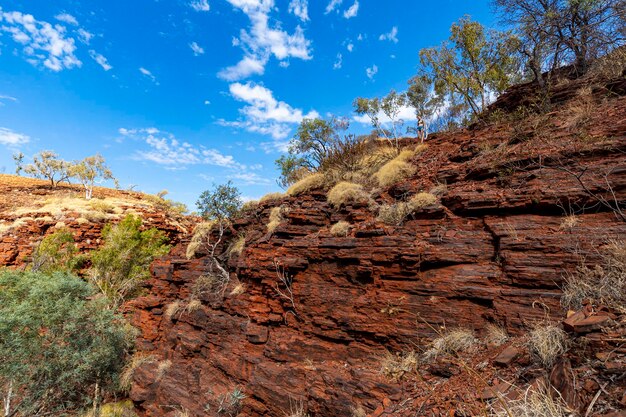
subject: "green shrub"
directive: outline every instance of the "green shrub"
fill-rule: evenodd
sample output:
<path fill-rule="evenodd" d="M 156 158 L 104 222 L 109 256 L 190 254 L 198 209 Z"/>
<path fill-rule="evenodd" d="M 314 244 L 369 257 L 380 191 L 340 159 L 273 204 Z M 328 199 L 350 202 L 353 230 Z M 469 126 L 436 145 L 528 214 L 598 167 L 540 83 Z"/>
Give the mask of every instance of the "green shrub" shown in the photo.
<path fill-rule="evenodd" d="M 100 395 L 114 392 L 125 355 L 131 344 L 130 338 L 124 328 L 122 319 L 106 308 L 103 298 L 94 298 L 95 289 L 91 285 L 76 277 L 65 273 L 44 274 L 40 272 L 6 272 L 0 273 L 0 391 L 6 397 L 11 386 L 14 398 L 8 415 L 60 415 L 70 410 L 77 410 L 91 405 L 96 383 L 101 391 Z"/>
<path fill-rule="evenodd" d="M 73 235 L 69 229 L 63 228 L 45 237 L 34 250 L 32 257 L 32 261 L 31 270 L 46 273 L 50 273 L 56 271 L 73 272 L 81 268 L 84 262 L 84 258 L 78 255 L 78 250 L 74 242 Z"/>
<path fill-rule="evenodd" d="M 102 232 L 103 246 L 91 254 L 92 267 L 90 273 L 92 281 L 109 300 L 112 306 L 117 307 L 130 297 L 135 296 L 140 283 L 150 277 L 149 266 L 155 258 L 167 254 L 170 248 L 166 243 L 165 234 L 155 228 L 141 231 L 142 222 L 140 218 L 130 215 L 122 219 L 116 226 L 106 225 Z"/>

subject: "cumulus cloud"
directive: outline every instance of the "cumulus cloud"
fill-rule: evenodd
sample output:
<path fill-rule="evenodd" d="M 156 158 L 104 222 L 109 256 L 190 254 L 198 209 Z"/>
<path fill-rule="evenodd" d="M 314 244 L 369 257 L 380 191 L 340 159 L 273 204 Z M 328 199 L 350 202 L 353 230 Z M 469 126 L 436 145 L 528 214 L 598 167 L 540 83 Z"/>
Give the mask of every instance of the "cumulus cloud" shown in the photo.
<path fill-rule="evenodd" d="M 23 50 L 28 62 L 36 66 L 41 65 L 55 72 L 76 67 L 80 67 L 82 63 L 75 55 L 76 48 L 74 39 L 66 36 L 66 28 L 58 24 L 53 25 L 47 22 L 36 20 L 32 15 L 19 12 L 4 12 L 0 8 L 0 31 L 9 33 L 14 41 L 23 46 Z"/>
<path fill-rule="evenodd" d="M 67 13 L 63 13 L 56 15 L 55 18 L 60 21 L 71 25 L 78 26 L 78 22 L 76 18 L 73 16 Z"/>
<path fill-rule="evenodd" d="M 228 177 L 236 181 L 245 185 L 270 185 L 274 182 L 269 179 L 261 176 L 257 173 L 253 172 L 240 172 L 242 173 L 237 173 L 229 175 Z"/>
<path fill-rule="evenodd" d="M 288 11 L 298 17 L 303 21 L 309 21 L 308 10 L 308 0 L 291 0 L 288 7 Z"/>
<path fill-rule="evenodd" d="M 349 42 L 346 46 L 347 50 L 350 52 L 352 52 L 354 49 L 354 44 L 351 42 Z"/>
<path fill-rule="evenodd" d="M 349 19 L 357 16 L 359 9 L 359 4 L 358 0 L 355 0 L 354 4 L 343 13 L 344 18 Z"/>
<path fill-rule="evenodd" d="M 104 71 L 108 71 L 112 69 L 113 68 L 108 62 L 107 58 L 93 50 L 89 50 L 89 53 L 90 57 L 104 69 Z"/>
<path fill-rule="evenodd" d="M 379 36 L 379 40 L 382 41 L 386 40 L 390 41 L 394 43 L 398 43 L 398 37 L 397 39 L 398 30 L 397 26 L 394 26 L 389 33 L 382 34 Z"/>
<path fill-rule="evenodd" d="M 150 79 L 151 81 L 157 85 L 159 85 L 159 83 L 156 78 L 152 73 L 152 72 L 143 67 L 140 67 L 139 69 L 140 73 L 144 75 L 145 77 Z"/>
<path fill-rule="evenodd" d="M 337 70 L 342 68 L 343 61 L 343 57 L 341 53 L 337 53 L 337 58 L 334 64 L 333 65 L 333 69 Z"/>
<path fill-rule="evenodd" d="M 404 106 L 399 109 L 399 111 L 397 119 L 406 122 L 416 119 L 415 109 L 409 106 Z M 377 115 L 380 122 L 383 126 L 389 126 L 392 120 L 381 111 Z M 356 122 L 367 125 L 372 124 L 370 119 L 366 114 L 361 116 L 354 116 L 353 118 Z"/>
<path fill-rule="evenodd" d="M 331 0 L 328 4 L 325 10 L 325 14 L 329 14 L 330 13 L 336 9 L 342 4 L 343 0 Z"/>
<path fill-rule="evenodd" d="M 22 145 L 26 144 L 30 142 L 30 137 L 26 135 L 19 133 L 7 128 L 0 127 L 0 144 L 6 146 L 10 148 L 16 148 Z"/>
<path fill-rule="evenodd" d="M 311 111 L 306 114 L 300 109 L 294 108 L 288 104 L 275 98 L 272 91 L 265 87 L 254 83 L 249 82 L 245 84 L 236 83 L 230 84 L 230 93 L 236 100 L 247 104 L 240 111 L 242 118 L 236 121 L 229 121 L 221 120 L 217 122 L 221 125 L 244 129 L 250 132 L 271 136 L 276 140 L 285 139 L 289 134 L 293 125 L 299 123 L 305 118 L 315 118 L 320 116 L 317 112 Z"/>
<path fill-rule="evenodd" d="M 78 38 L 83 44 L 89 45 L 91 40 L 94 36 L 93 34 L 82 28 L 81 28 L 77 30 Z"/>
<path fill-rule="evenodd" d="M 193 42 L 190 44 L 189 45 L 193 52 L 196 57 L 205 53 L 204 49 L 200 46 L 199 46 L 197 42 Z"/>
<path fill-rule="evenodd" d="M 240 80 L 255 74 L 262 74 L 266 65 L 272 56 L 280 61 L 284 61 L 289 58 L 308 60 L 312 58 L 310 48 L 311 41 L 307 40 L 301 27 L 297 26 L 293 34 L 289 34 L 280 28 L 280 22 L 274 27 L 270 26 L 269 15 L 274 7 L 274 0 L 227 0 L 230 4 L 244 12 L 250 20 L 251 25 L 248 30 L 242 29 L 238 38 L 234 40 L 233 44 L 242 48 L 245 54 L 240 62 L 219 72 L 218 77 L 230 81 Z"/>
<path fill-rule="evenodd" d="M 378 73 L 378 69 L 377 65 L 373 65 L 373 66 L 366 69 L 366 73 L 367 77 L 371 80 L 373 80 L 376 74 Z"/>
<path fill-rule="evenodd" d="M 208 0 L 195 0 L 190 3 L 190 7 L 192 7 L 195 11 L 200 12 L 207 12 L 210 10 L 210 6 L 208 2 Z"/>
<path fill-rule="evenodd" d="M 200 146 L 194 146 L 188 142 L 177 139 L 175 135 L 171 133 L 162 131 L 153 127 L 148 128 L 134 129 L 120 128 L 119 133 L 124 137 L 133 139 L 145 143 L 148 147 L 148 149 L 138 151 L 133 155 L 133 159 L 149 161 L 170 168 L 180 168 L 191 165 L 208 165 L 245 171 L 249 169 L 246 165 L 238 163 L 232 155 L 226 155 L 215 149 L 211 149 Z"/>

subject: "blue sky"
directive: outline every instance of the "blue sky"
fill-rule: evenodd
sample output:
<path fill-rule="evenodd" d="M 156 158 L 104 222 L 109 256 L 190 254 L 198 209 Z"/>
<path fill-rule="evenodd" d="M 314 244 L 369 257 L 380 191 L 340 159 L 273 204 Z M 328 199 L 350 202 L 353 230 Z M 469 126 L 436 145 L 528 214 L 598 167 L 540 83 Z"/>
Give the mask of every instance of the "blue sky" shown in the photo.
<path fill-rule="evenodd" d="M 135 185 L 138 190 L 154 193 L 167 188 L 171 198 L 186 203 L 193 210 L 197 195 L 214 184 L 232 180 L 248 199 L 278 190 L 274 160 L 279 156 L 302 118 L 332 114 L 353 118 L 351 103 L 356 96 L 375 97 L 394 89 L 402 91 L 417 68 L 419 49 L 437 44 L 447 37 L 450 25 L 466 13 L 487 26 L 495 24 L 488 0 L 441 0 L 437 2 L 414 0 L 108 0 L 0 0 L 0 170 L 13 173 L 12 153 L 22 151 L 28 159 L 38 151 L 50 148 L 66 160 L 75 160 L 101 152 L 124 188 Z M 370 128 L 354 119 L 352 129 L 358 134 Z"/>

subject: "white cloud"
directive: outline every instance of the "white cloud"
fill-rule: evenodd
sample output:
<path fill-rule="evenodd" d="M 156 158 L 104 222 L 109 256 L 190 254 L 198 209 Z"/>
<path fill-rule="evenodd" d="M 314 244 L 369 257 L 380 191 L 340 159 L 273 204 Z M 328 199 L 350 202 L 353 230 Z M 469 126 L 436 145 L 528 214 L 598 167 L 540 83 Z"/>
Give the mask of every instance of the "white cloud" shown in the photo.
<path fill-rule="evenodd" d="M 303 21 L 309 21 L 308 10 L 308 0 L 291 0 L 288 7 L 288 11 L 298 17 Z"/>
<path fill-rule="evenodd" d="M 159 83 L 154 75 L 150 71 L 143 67 L 140 67 L 139 70 L 143 75 L 151 80 L 151 81 L 157 85 L 159 85 Z"/>
<path fill-rule="evenodd" d="M 234 38 L 233 45 L 241 47 L 245 53 L 244 58 L 237 64 L 218 72 L 219 77 L 229 81 L 240 80 L 254 74 L 263 74 L 265 66 L 272 55 L 281 62 L 291 57 L 306 60 L 312 59 L 310 48 L 311 42 L 305 38 L 303 29 L 298 25 L 293 34 L 289 34 L 280 28 L 280 22 L 274 27 L 270 27 L 269 14 L 274 9 L 274 0 L 227 0 L 230 4 L 244 12 L 250 20 L 251 26 L 248 30 L 242 29 L 238 38 Z"/>
<path fill-rule="evenodd" d="M 67 13 L 63 13 L 56 15 L 55 18 L 60 21 L 71 25 L 78 26 L 78 22 L 76 18 L 73 16 Z"/>
<path fill-rule="evenodd" d="M 104 70 L 104 71 L 108 71 L 112 69 L 113 68 L 108 62 L 107 58 L 93 50 L 89 50 L 89 54 L 93 60 L 97 62 Z"/>
<path fill-rule="evenodd" d="M 416 119 L 415 109 L 409 106 L 404 106 L 399 109 L 399 111 L 397 119 L 407 122 L 412 121 Z M 377 115 L 380 122 L 383 126 L 389 126 L 392 120 L 381 111 Z M 361 116 L 354 116 L 352 119 L 359 123 L 368 125 L 372 123 L 370 119 L 366 114 Z"/>
<path fill-rule="evenodd" d="M 231 179 L 237 180 L 245 185 L 270 185 L 273 183 L 270 179 L 262 177 L 258 174 L 253 172 L 244 172 L 240 173 L 236 173 L 228 176 Z"/>
<path fill-rule="evenodd" d="M 15 148 L 28 143 L 30 141 L 30 137 L 26 135 L 19 133 L 15 132 L 9 128 L 0 127 L 0 144 L 11 148 Z"/>
<path fill-rule="evenodd" d="M 305 118 L 314 118 L 319 117 L 318 113 L 314 111 L 304 114 L 302 110 L 294 108 L 288 104 L 274 98 L 273 92 L 264 86 L 249 82 L 245 84 L 235 83 L 230 85 L 230 93 L 237 100 L 248 104 L 240 110 L 243 119 L 236 121 L 231 121 L 219 120 L 218 124 L 247 130 L 247 131 L 264 135 L 269 135 L 276 140 L 285 139 L 289 134 L 291 130 L 291 125 L 300 123 Z"/>
<path fill-rule="evenodd" d="M 204 105 L 209 105 L 212 103 L 208 100 L 205 100 L 204 103 Z"/>
<path fill-rule="evenodd" d="M 359 41 L 363 41 L 364 40 L 366 36 L 360 33 L 359 34 L 357 37 L 358 42 Z"/>
<path fill-rule="evenodd" d="M 382 41 L 386 40 L 390 41 L 394 43 L 398 43 L 398 37 L 397 39 L 398 30 L 397 26 L 394 26 L 389 33 L 382 34 L 379 36 L 379 40 Z"/>
<path fill-rule="evenodd" d="M 347 44 L 346 47 L 349 52 L 352 52 L 354 48 L 354 44 L 351 42 Z"/>
<path fill-rule="evenodd" d="M 208 2 L 208 0 L 195 0 L 190 3 L 190 7 L 192 7 L 195 11 L 200 12 L 207 12 L 210 10 L 210 6 Z"/>
<path fill-rule="evenodd" d="M 93 34 L 89 32 L 82 28 L 81 28 L 77 30 L 78 38 L 82 43 L 89 45 L 91 40 L 94 36 Z"/>
<path fill-rule="evenodd" d="M 325 10 L 325 14 L 329 14 L 330 13 L 336 9 L 342 4 L 343 0 L 331 0 L 327 6 Z"/>
<path fill-rule="evenodd" d="M 378 73 L 378 69 L 377 65 L 373 65 L 373 66 L 366 69 L 366 73 L 367 77 L 371 80 L 373 80 L 374 76 Z"/>
<path fill-rule="evenodd" d="M 18 99 L 14 97 L 5 95 L 0 95 L 0 107 L 5 105 L 4 101 L 18 102 Z"/>
<path fill-rule="evenodd" d="M 333 69 L 337 70 L 342 68 L 343 58 L 342 54 L 340 53 L 337 54 L 337 59 L 333 65 Z"/>
<path fill-rule="evenodd" d="M 189 46 L 192 50 L 195 56 L 198 56 L 204 54 L 205 52 L 203 48 L 196 43 L 198 42 L 192 42 Z"/>
<path fill-rule="evenodd" d="M 344 18 L 349 19 L 357 16 L 359 9 L 359 4 L 358 0 L 355 0 L 354 4 L 348 9 L 343 13 Z"/>
<path fill-rule="evenodd" d="M 250 168 L 243 164 L 238 163 L 232 155 L 226 155 L 215 149 L 210 149 L 203 146 L 195 146 L 187 142 L 179 140 L 171 133 L 161 131 L 156 128 L 152 127 L 150 128 L 134 129 L 120 128 L 119 132 L 122 136 L 143 142 L 148 145 L 148 149 L 139 151 L 134 154 L 133 158 L 137 160 L 143 160 L 153 162 L 164 166 L 169 169 L 180 169 L 183 167 L 191 165 L 208 165 L 237 170 L 241 172 L 245 172 Z"/>
<path fill-rule="evenodd" d="M 36 20 L 32 15 L 19 12 L 3 12 L 0 8 L 0 31 L 8 32 L 12 37 L 14 41 L 22 45 L 28 62 L 34 65 L 41 65 L 55 72 L 76 67 L 80 67 L 82 63 L 75 55 L 76 48 L 74 39 L 66 37 L 66 28 L 58 24 L 54 26 L 47 22 Z"/>

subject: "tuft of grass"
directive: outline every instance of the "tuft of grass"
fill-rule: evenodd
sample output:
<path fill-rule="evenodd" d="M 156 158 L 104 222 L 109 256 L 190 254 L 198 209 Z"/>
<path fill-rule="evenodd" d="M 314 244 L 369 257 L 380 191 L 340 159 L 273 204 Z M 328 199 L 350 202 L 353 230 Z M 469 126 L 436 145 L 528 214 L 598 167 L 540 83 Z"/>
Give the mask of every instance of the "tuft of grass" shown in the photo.
<path fill-rule="evenodd" d="M 339 221 L 331 227 L 330 232 L 333 236 L 340 237 L 344 237 L 348 235 L 351 227 L 350 223 L 346 221 Z"/>
<path fill-rule="evenodd" d="M 506 342 L 510 338 L 505 328 L 493 323 L 488 323 L 486 326 L 486 333 L 485 342 L 494 345 L 499 346 Z"/>
<path fill-rule="evenodd" d="M 398 226 L 401 225 L 412 211 L 410 204 L 406 202 L 399 202 L 394 204 L 384 204 L 379 207 L 379 212 L 377 218 L 378 220 L 383 222 L 386 224 Z"/>
<path fill-rule="evenodd" d="M 232 290 L 230 293 L 230 296 L 236 296 L 240 295 L 244 293 L 246 289 L 245 285 L 242 283 L 238 283 Z"/>
<path fill-rule="evenodd" d="M 198 251 L 203 245 L 210 234 L 215 223 L 216 222 L 202 222 L 196 225 L 193 232 L 190 242 L 187 247 L 186 252 L 186 256 L 188 260 L 194 258 Z"/>
<path fill-rule="evenodd" d="M 395 381 L 398 381 L 402 379 L 404 375 L 412 372 L 416 370 L 419 361 L 415 351 L 410 351 L 406 352 L 402 352 L 394 354 L 388 351 L 381 360 L 381 364 L 380 373 L 389 378 Z"/>
<path fill-rule="evenodd" d="M 489 417 L 568 417 L 573 415 L 564 402 L 559 396 L 553 396 L 549 388 L 542 384 L 538 387 L 529 387 L 521 399 L 506 402 L 504 408 L 501 401 L 496 401 L 490 407 Z"/>
<path fill-rule="evenodd" d="M 571 214 L 572 215 L 568 215 L 563 218 L 560 224 L 560 229 L 565 230 L 571 230 L 578 225 L 579 221 L 579 219 L 577 215 Z"/>
<path fill-rule="evenodd" d="M 200 300 L 196 299 L 193 299 L 189 301 L 185 309 L 186 311 L 190 312 L 194 312 L 198 310 L 202 307 L 202 303 Z"/>
<path fill-rule="evenodd" d="M 431 342 L 430 347 L 424 354 L 424 359 L 428 361 L 434 360 L 439 356 L 445 354 L 455 354 L 459 352 L 467 351 L 471 349 L 479 343 L 473 331 L 468 329 L 458 328 L 445 331 L 442 335 Z"/>
<path fill-rule="evenodd" d="M 564 307 L 577 310 L 581 308 L 583 300 L 590 300 L 595 304 L 601 304 L 619 311 L 626 312 L 626 241 L 616 240 L 609 242 L 601 251 L 601 263 L 592 267 L 582 264 L 573 273 L 566 277 L 561 303 Z"/>
<path fill-rule="evenodd" d="M 434 204 L 438 202 L 438 200 L 436 196 L 432 194 L 424 192 L 420 192 L 409 200 L 409 204 L 412 210 L 415 211 L 422 209 L 426 207 Z"/>
<path fill-rule="evenodd" d="M 321 173 L 314 173 L 303 178 L 294 184 L 287 190 L 286 194 L 290 196 L 296 196 L 310 191 L 314 189 L 318 189 L 324 187 L 327 182 L 326 176 Z"/>
<path fill-rule="evenodd" d="M 278 192 L 274 192 L 265 195 L 260 198 L 259 203 L 262 203 L 272 201 L 280 200 L 284 198 L 286 196 L 282 193 Z"/>
<path fill-rule="evenodd" d="M 430 194 L 434 195 L 436 197 L 440 197 L 444 195 L 448 192 L 448 188 L 446 183 L 439 183 L 433 187 L 430 191 Z"/>
<path fill-rule="evenodd" d="M 403 152 L 399 156 L 382 166 L 373 176 L 381 187 L 387 187 L 411 176 L 416 172 L 416 168 L 412 165 L 406 162 L 403 158 Z"/>
<path fill-rule="evenodd" d="M 273 233 L 280 224 L 285 220 L 285 216 L 289 213 L 289 208 L 286 206 L 279 206 L 273 208 L 270 213 L 269 217 L 269 221 L 267 225 L 267 229 L 269 233 Z"/>
<path fill-rule="evenodd" d="M 351 410 L 351 417 L 367 417 L 367 412 L 360 406 L 356 407 L 352 407 Z"/>
<path fill-rule="evenodd" d="M 119 385 L 121 390 L 125 392 L 129 391 L 131 387 L 132 381 L 135 371 L 143 365 L 156 362 L 157 358 L 153 355 L 148 355 L 141 353 L 135 353 L 125 365 L 122 370 L 119 380 Z"/>
<path fill-rule="evenodd" d="M 537 323 L 531 330 L 528 335 L 528 339 L 527 343 L 530 351 L 534 354 L 540 363 L 547 369 L 551 368 L 557 359 L 569 349 L 569 340 L 567 335 L 564 330 L 554 324 L 546 323 Z"/>
<path fill-rule="evenodd" d="M 161 361 L 159 363 L 157 367 L 156 380 L 156 381 L 160 381 L 164 376 L 166 372 L 170 369 L 172 365 L 172 361 L 168 359 L 167 360 Z"/>
<path fill-rule="evenodd" d="M 240 256 L 244 249 L 245 249 L 245 245 L 246 239 L 244 235 L 240 235 L 230 246 L 228 250 L 228 256 L 231 257 L 234 255 Z"/>
<path fill-rule="evenodd" d="M 367 202 L 370 198 L 369 194 L 365 190 L 362 185 L 348 182 L 340 182 L 331 189 L 327 195 L 327 201 L 336 208 L 338 208 L 349 203 L 360 202 Z"/>
<path fill-rule="evenodd" d="M 181 308 L 181 304 L 180 301 L 174 301 L 166 306 L 164 313 L 165 317 L 169 320 L 172 320 L 175 315 L 179 312 Z"/>
<path fill-rule="evenodd" d="M 258 208 L 260 201 L 252 200 L 244 203 L 241 208 L 242 212 L 248 212 L 256 210 Z"/>
<path fill-rule="evenodd" d="M 566 112 L 567 117 L 566 124 L 569 129 L 573 131 L 578 131 L 587 127 L 590 122 L 596 107 L 596 106 L 591 87 L 584 87 L 577 92 L 577 97 L 570 102 L 567 107 Z"/>

